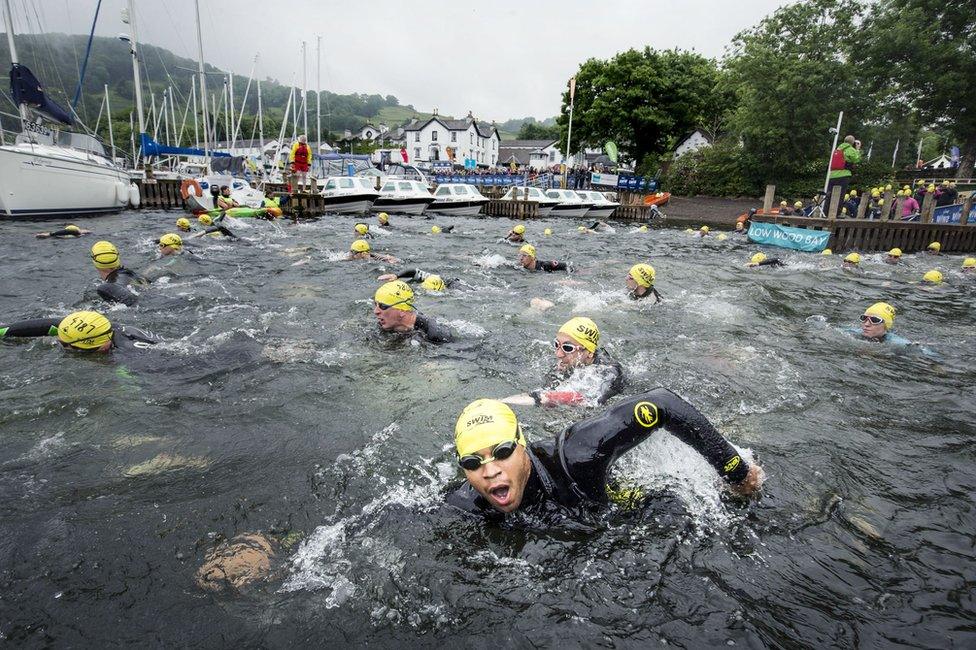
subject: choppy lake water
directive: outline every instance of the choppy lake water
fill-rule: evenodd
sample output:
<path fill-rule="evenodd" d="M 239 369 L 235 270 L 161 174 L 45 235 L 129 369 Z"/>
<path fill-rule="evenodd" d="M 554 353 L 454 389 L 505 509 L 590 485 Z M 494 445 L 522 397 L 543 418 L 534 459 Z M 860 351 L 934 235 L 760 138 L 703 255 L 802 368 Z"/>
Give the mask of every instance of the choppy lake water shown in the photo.
<path fill-rule="evenodd" d="M 748 270 L 743 265 L 757 248 L 738 238 L 702 241 L 676 229 L 579 234 L 573 221 L 542 220 L 527 225 L 541 257 L 574 262 L 572 274 L 529 274 L 513 268 L 517 247 L 496 242 L 514 223 L 503 219 L 391 217 L 395 230 L 378 234 L 373 246 L 405 259 L 404 266 L 340 261 L 353 238 L 354 217 L 332 217 L 300 224 L 243 223 L 241 243 L 193 240 L 194 258 L 177 264 L 179 275 L 145 288 L 138 307 L 107 306 L 94 298 L 95 276 L 87 250 L 96 239 L 111 238 L 131 269 L 156 265 L 154 239 L 174 229 L 175 213 L 145 212 L 74 222 L 97 233 L 79 240 L 41 241 L 30 235 L 53 224 L 0 223 L 0 320 L 59 316 L 83 307 L 103 310 L 114 322 L 142 326 L 165 336 L 168 342 L 141 355 L 98 359 L 62 351 L 51 338 L 0 342 L 0 639 L 31 646 L 326 646 L 370 643 L 376 646 L 528 646 L 973 647 L 976 643 L 976 471 L 973 441 L 976 430 L 976 278 L 960 275 L 961 258 L 909 256 L 896 268 L 866 254 L 861 275 L 841 272 L 840 258 L 780 252 L 788 268 Z M 536 388 L 552 362 L 551 339 L 571 315 L 588 315 L 602 327 L 602 342 L 624 366 L 630 394 L 663 384 L 692 401 L 735 443 L 762 464 L 768 477 L 762 498 L 746 503 L 725 497 L 708 465 L 663 432 L 621 461 L 620 472 L 662 494 L 653 507 L 550 527 L 501 528 L 470 520 L 441 505 L 444 491 L 460 477 L 450 447 L 455 417 L 475 397 L 498 397 Z M 409 265 L 463 279 L 475 288 L 437 296 L 418 289 L 417 306 L 459 332 L 458 342 L 438 347 L 390 341 L 378 335 L 370 308 L 377 275 Z M 251 531 L 269 536 L 278 549 L 268 579 L 238 593 L 208 593 L 195 586 L 195 573 L 218 542 Z M 906 350 L 857 341 L 841 331 L 878 299 L 897 306 L 896 331 L 927 348 Z M 548 438 L 584 415 L 580 410 L 516 408 L 531 438 Z M 627 301 L 622 278 L 638 260 L 653 263 L 664 303 Z M 920 287 L 921 273 L 936 265 L 947 274 L 946 286 Z M 542 313 L 529 308 L 531 297 L 548 298 L 556 307 Z M 453 234 L 428 235 L 433 223 L 458 225 Z"/>

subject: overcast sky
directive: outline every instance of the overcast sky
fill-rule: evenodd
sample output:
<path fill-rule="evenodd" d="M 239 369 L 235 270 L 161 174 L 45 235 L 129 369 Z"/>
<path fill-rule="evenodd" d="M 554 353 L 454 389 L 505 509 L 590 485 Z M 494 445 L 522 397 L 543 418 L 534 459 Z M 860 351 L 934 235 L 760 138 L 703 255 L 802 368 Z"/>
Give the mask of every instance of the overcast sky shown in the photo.
<path fill-rule="evenodd" d="M 206 62 L 248 76 L 255 54 L 259 54 L 258 75 L 301 86 L 301 40 L 308 41 L 308 88 L 316 88 L 316 36 L 322 36 L 321 87 L 339 93 L 362 92 L 394 95 L 404 104 L 461 117 L 471 109 L 478 118 L 502 120 L 530 115 L 541 119 L 559 113 L 561 91 L 580 63 L 590 57 L 606 58 L 631 47 L 678 48 L 694 50 L 708 56 L 720 56 L 736 33 L 755 24 L 788 0 L 611 0 L 600 3 L 578 0 L 497 0 L 493 2 L 430 2 L 426 0 L 357 2 L 321 0 L 200 0 Z M 140 40 L 197 59 L 193 0 L 135 0 Z M 17 31 L 42 31 L 88 33 L 97 0 L 12 0 Z M 126 0 L 103 0 L 96 33 L 111 37 L 128 30 L 119 17 Z"/>

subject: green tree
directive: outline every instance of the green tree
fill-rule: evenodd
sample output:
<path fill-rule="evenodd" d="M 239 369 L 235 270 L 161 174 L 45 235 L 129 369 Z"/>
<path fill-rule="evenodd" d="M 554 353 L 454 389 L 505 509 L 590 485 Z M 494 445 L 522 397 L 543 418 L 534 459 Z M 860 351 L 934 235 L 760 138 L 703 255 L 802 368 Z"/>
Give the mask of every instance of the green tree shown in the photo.
<path fill-rule="evenodd" d="M 539 123 L 531 122 L 524 122 L 520 129 L 517 138 L 521 140 L 557 140 L 560 136 L 560 131 L 557 125 L 545 126 Z"/>
<path fill-rule="evenodd" d="M 956 174 L 960 177 L 972 177 L 976 155 L 976 4 L 971 0 L 879 0 L 864 23 L 860 50 L 867 78 L 871 80 L 873 90 L 892 104 L 910 107 L 918 111 L 925 123 L 947 130 L 955 138 L 961 149 L 962 159 Z M 917 144 L 910 148 L 913 156 Z"/>
<path fill-rule="evenodd" d="M 576 92 L 571 146 L 575 152 L 587 147 L 600 147 L 607 140 L 615 140 L 622 154 L 636 161 L 639 166 L 673 146 L 677 139 L 696 128 L 704 119 L 718 82 L 719 73 L 715 62 L 697 54 L 677 50 L 659 51 L 646 48 L 641 51 L 632 49 L 621 53 L 609 60 L 590 59 L 581 65 L 576 75 Z M 568 89 L 563 95 L 563 110 L 558 119 L 561 147 L 565 147 L 568 126 L 569 94 Z"/>
<path fill-rule="evenodd" d="M 829 129 L 835 125 L 839 110 L 845 112 L 842 137 L 847 133 L 854 133 L 864 120 L 868 103 L 858 71 L 850 56 L 862 6 L 854 0 L 808 0 L 781 8 L 752 28 L 737 35 L 725 63 L 738 100 L 731 127 L 741 136 L 748 179 L 755 191 L 768 182 L 782 184 L 801 178 L 816 188 L 819 173 L 810 173 L 826 164 L 832 139 Z M 820 167 L 812 163 L 822 161 Z"/>

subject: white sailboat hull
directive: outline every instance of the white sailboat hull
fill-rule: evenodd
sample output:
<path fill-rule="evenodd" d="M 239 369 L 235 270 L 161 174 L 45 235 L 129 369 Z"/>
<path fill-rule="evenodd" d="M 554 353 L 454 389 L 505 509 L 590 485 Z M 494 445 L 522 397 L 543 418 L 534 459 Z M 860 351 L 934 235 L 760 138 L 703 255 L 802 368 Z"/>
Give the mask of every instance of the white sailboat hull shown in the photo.
<path fill-rule="evenodd" d="M 104 160 L 75 151 L 45 145 L 15 144 L 0 147 L 0 217 L 13 218 L 58 218 L 69 216 L 107 214 L 121 212 L 129 202 L 130 181 L 125 171 Z"/>

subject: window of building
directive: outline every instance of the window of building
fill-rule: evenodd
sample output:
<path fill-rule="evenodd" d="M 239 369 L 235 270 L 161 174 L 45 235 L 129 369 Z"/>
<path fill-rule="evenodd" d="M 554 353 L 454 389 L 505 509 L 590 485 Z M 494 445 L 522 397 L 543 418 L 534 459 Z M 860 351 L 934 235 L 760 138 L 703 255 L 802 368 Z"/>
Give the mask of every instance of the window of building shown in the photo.
<path fill-rule="evenodd" d="M 474 144 L 474 135 L 473 133 L 469 133 L 469 144 L 472 145 Z"/>
<path fill-rule="evenodd" d="M 433 142 L 439 141 L 438 140 L 438 131 L 434 130 L 431 135 L 433 136 L 431 138 Z"/>
<path fill-rule="evenodd" d="M 420 155 L 421 149 L 418 147 L 414 149 L 414 157 L 415 161 L 420 159 Z"/>
<path fill-rule="evenodd" d="M 419 142 L 420 140 L 420 132 L 418 131 L 416 132 L 415 133 L 415 142 Z"/>
<path fill-rule="evenodd" d="M 456 142 L 457 140 L 457 133 L 452 131 L 451 134 L 451 142 Z"/>

